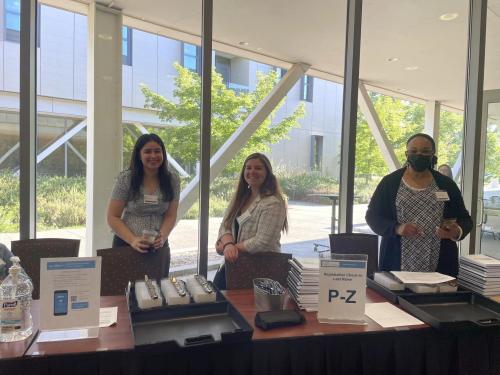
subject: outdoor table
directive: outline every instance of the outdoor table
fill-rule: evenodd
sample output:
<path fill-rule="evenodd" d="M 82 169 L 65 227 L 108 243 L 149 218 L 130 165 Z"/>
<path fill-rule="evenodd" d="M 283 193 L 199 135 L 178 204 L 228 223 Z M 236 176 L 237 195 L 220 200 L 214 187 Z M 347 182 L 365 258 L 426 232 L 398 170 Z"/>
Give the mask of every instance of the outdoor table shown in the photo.
<path fill-rule="evenodd" d="M 313 194 L 309 194 L 309 196 L 315 196 L 322 197 L 330 199 L 332 208 L 331 219 L 331 234 L 335 234 L 336 232 L 336 210 L 337 202 L 339 198 L 339 194 L 319 193 L 315 193 Z"/>

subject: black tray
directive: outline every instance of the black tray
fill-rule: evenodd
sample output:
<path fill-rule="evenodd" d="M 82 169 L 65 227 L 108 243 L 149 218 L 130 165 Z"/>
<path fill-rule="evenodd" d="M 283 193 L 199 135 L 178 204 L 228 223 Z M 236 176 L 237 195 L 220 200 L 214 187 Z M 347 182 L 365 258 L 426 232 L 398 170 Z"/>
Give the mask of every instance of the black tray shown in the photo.
<path fill-rule="evenodd" d="M 411 296 L 418 295 L 430 296 L 435 295 L 453 295 L 466 293 L 470 293 L 470 291 L 464 288 L 459 285 L 457 291 L 453 292 L 427 293 L 416 293 L 407 288 L 401 291 L 397 291 L 391 290 L 372 279 L 367 277 L 366 283 L 369 288 L 374 290 L 380 294 L 390 302 L 394 304 L 399 304 L 398 298 Z"/>
<path fill-rule="evenodd" d="M 170 306 L 166 305 L 143 310 L 138 308 L 134 287 L 130 285 L 127 291 L 127 300 L 132 326 L 132 330 L 136 347 L 143 347 L 160 343 L 167 343 L 176 348 L 217 343 L 228 343 L 250 341 L 254 330 L 243 317 L 225 298 L 215 287 L 217 301 L 208 303 L 195 303 L 191 300 L 191 304 Z"/>
<path fill-rule="evenodd" d="M 426 323 L 437 329 L 450 329 L 480 327 L 491 327 L 500 326 L 500 304 L 492 300 L 471 292 L 457 293 L 428 294 L 424 295 L 414 294 L 410 296 L 399 297 L 399 305 L 405 310 Z"/>

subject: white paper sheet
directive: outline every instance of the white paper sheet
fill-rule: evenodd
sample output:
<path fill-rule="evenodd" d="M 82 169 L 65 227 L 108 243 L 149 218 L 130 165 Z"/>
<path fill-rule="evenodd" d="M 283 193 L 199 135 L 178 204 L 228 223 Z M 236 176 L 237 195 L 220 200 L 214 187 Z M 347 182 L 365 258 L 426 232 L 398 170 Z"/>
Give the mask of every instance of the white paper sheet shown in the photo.
<path fill-rule="evenodd" d="M 391 275 L 392 274 L 404 284 L 437 284 L 455 280 L 453 277 L 436 272 L 419 272 L 397 271 L 391 271 Z"/>
<path fill-rule="evenodd" d="M 418 325 L 424 324 L 423 322 L 412 316 L 395 306 L 387 302 L 381 303 L 365 303 L 365 315 L 376 322 L 383 327 L 386 328 L 403 326 Z"/>
<path fill-rule="evenodd" d="M 76 330 L 61 330 L 45 331 L 41 331 L 37 339 L 37 342 L 48 342 L 69 340 L 84 339 L 88 338 L 88 329 L 78 329 Z"/>
<path fill-rule="evenodd" d="M 100 308 L 99 321 L 99 327 L 109 327 L 117 323 L 117 315 L 118 307 L 117 306 L 113 307 Z"/>

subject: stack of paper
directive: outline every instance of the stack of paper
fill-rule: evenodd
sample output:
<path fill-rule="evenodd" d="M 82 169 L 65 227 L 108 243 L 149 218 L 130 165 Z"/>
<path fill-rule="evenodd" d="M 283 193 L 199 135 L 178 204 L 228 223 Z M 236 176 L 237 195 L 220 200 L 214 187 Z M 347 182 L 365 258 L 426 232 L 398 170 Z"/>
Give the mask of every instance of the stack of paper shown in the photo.
<path fill-rule="evenodd" d="M 468 255 L 460 257 L 460 265 L 458 278 L 460 285 L 486 296 L 500 295 L 500 260 L 484 255 Z"/>
<path fill-rule="evenodd" d="M 288 283 L 289 290 L 299 307 L 308 311 L 318 311 L 319 275 L 319 258 L 294 258 L 289 261 L 292 267 L 291 267 L 287 281 Z"/>

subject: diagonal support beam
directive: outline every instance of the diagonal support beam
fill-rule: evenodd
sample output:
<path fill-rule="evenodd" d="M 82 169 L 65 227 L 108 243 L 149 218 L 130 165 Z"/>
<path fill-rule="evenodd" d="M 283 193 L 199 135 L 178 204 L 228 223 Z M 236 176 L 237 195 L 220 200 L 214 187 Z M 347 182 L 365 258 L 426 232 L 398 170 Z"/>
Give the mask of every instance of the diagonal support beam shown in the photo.
<path fill-rule="evenodd" d="M 17 150 L 19 149 L 20 143 L 18 142 L 3 155 L 0 159 L 0 165 L 12 154 Z"/>
<path fill-rule="evenodd" d="M 310 65 L 303 63 L 296 63 L 287 72 L 284 77 L 280 80 L 267 97 L 263 99 L 250 115 L 246 119 L 242 124 L 228 139 L 211 158 L 210 163 L 210 182 L 212 182 L 223 170 L 227 164 L 241 149 L 262 123 L 269 115 L 295 84 L 305 73 L 308 69 Z M 198 196 L 199 182 L 199 175 L 198 173 L 184 189 L 181 193 L 180 202 L 177 218 L 181 218 L 195 202 Z"/>
<path fill-rule="evenodd" d="M 68 141 L 67 144 L 68 146 L 75 154 L 85 165 L 87 164 L 86 160 L 80 152 Z"/>
<path fill-rule="evenodd" d="M 87 126 L 87 122 L 84 118 L 81 122 L 74 126 L 68 131 L 56 139 L 50 144 L 41 152 L 37 156 L 37 164 L 42 161 L 56 150 L 70 140 L 74 136 L 82 130 Z"/>
<path fill-rule="evenodd" d="M 360 82 L 359 85 L 359 105 L 367 121 L 372 134 L 374 137 L 391 172 L 401 167 L 400 163 L 394 151 L 394 149 L 389 141 L 378 115 L 375 109 L 364 84 Z"/>
<path fill-rule="evenodd" d="M 428 134 L 435 140 L 436 146 L 436 156 L 438 151 L 439 143 L 440 121 L 441 106 L 439 101 L 427 101 L 425 104 L 425 114 L 424 133 Z"/>
<path fill-rule="evenodd" d="M 174 167 L 182 177 L 188 177 L 189 175 L 175 159 L 167 152 L 167 159 L 168 163 Z M 140 123 L 138 122 L 133 122 L 132 124 L 137 127 L 142 134 L 149 134 L 148 130 Z"/>

